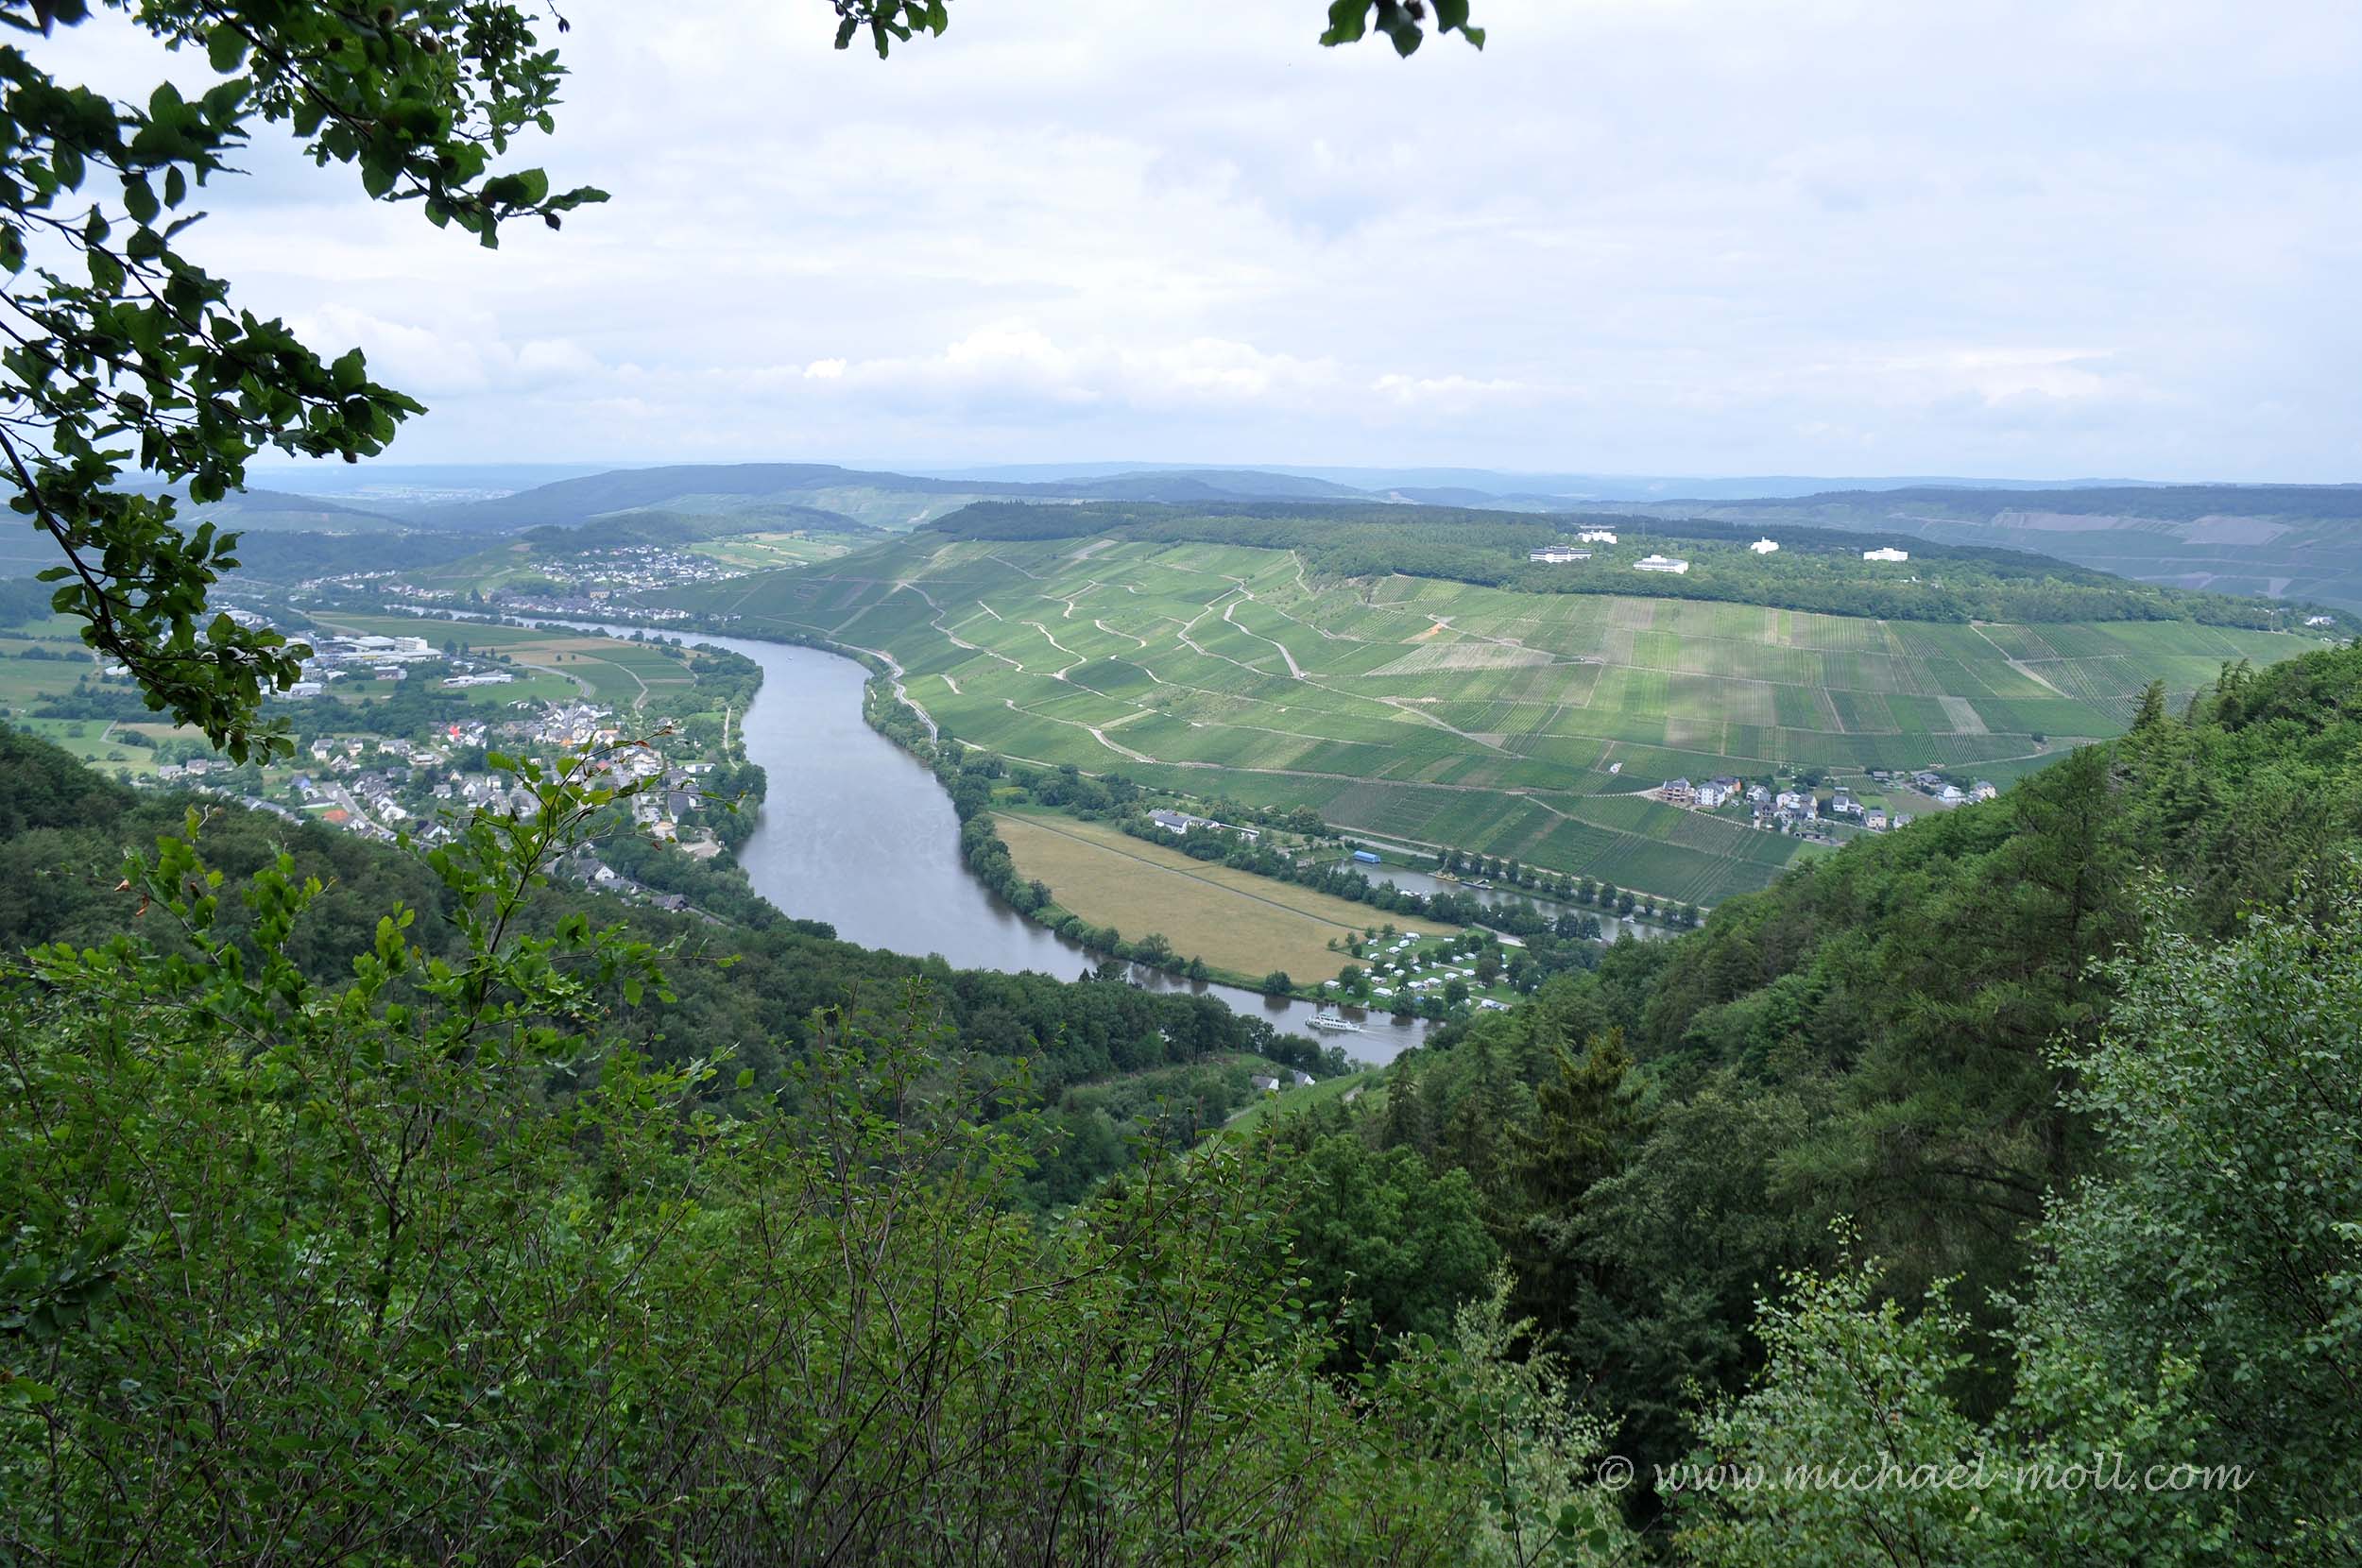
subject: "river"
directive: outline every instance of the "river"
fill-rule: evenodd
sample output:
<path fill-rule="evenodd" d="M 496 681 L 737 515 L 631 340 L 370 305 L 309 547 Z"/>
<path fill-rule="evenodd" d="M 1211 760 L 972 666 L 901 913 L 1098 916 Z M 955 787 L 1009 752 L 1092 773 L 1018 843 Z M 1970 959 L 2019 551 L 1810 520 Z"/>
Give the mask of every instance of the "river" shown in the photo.
<path fill-rule="evenodd" d="M 862 714 L 865 668 L 844 656 L 798 646 L 710 633 L 650 633 L 735 652 L 760 665 L 763 678 L 754 704 L 738 719 L 748 758 L 767 774 L 767 796 L 739 858 L 756 892 L 790 915 L 827 921 L 850 943 L 915 955 L 938 954 L 954 967 L 1041 972 L 1068 980 L 1097 964 L 1097 956 L 1018 914 L 977 879 L 959 857 L 957 817 L 933 772 L 869 726 Z M 1183 980 L 1134 965 L 1133 979 L 1148 988 L 1209 994 L 1280 1029 L 1342 1046 L 1349 1057 L 1380 1064 L 1423 1039 L 1432 1024 L 1346 1009 L 1361 1033 L 1324 1033 L 1309 1028 L 1316 1004 Z M 596 628 L 625 638 L 640 628 L 605 624 Z"/>

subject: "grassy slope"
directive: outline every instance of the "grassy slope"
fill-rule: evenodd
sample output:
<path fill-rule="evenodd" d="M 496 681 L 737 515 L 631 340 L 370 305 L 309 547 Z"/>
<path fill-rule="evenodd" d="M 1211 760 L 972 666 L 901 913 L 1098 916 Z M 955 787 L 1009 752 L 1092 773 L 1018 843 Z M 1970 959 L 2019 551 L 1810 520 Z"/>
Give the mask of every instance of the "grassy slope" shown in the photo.
<path fill-rule="evenodd" d="M 996 811 L 996 827 L 1021 872 L 1050 884 L 1059 906 L 1099 926 L 1112 926 L 1130 938 L 1161 931 L 1184 956 L 1203 957 L 1209 965 L 1255 978 L 1279 968 L 1302 983 L 1332 977 L 1349 959 L 1327 946 L 1388 917 L 1367 906 L 1189 857 L 1101 825 L 1043 811 Z M 1439 927 L 1427 934 L 1458 935 L 1458 928 Z"/>
<path fill-rule="evenodd" d="M 1845 774 L 1872 767 L 1949 767 L 2003 781 L 2075 741 L 2121 731 L 2151 677 L 2182 693 L 2211 678 L 2225 658 L 2278 659 L 2313 645 L 2306 639 L 2170 622 L 1982 627 L 1872 621 L 1741 605 L 1641 598 L 1530 595 L 1420 578 L 1309 581 L 1290 553 L 1202 544 L 951 541 L 925 535 L 871 548 L 821 567 L 685 591 L 677 603 L 743 616 L 740 629 L 816 631 L 898 660 L 914 697 L 962 738 L 1018 758 L 1122 772 L 1146 784 L 1272 804 L 1309 804 L 1339 825 L 1523 860 L 1680 899 L 1704 902 L 1767 883 L 1796 853 L 1796 842 L 1637 799 L 1633 791 L 1674 775 L 1763 775 L 1789 763 Z"/>
<path fill-rule="evenodd" d="M 1383 1098 L 1384 1069 L 1373 1069 L 1320 1081 L 1307 1087 L 1292 1087 L 1258 1098 L 1232 1116 L 1221 1129 L 1225 1133 L 1250 1134 L 1265 1123 L 1348 1096 L 1376 1104 Z M 1352 1053 L 1355 1037 L 1345 1036 L 1340 1039 L 1349 1057 Z"/>

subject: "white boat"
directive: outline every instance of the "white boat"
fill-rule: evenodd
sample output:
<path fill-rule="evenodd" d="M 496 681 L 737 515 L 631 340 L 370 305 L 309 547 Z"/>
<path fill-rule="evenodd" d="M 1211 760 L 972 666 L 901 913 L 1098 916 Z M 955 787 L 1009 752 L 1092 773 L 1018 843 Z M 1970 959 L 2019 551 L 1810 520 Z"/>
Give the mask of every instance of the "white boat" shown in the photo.
<path fill-rule="evenodd" d="M 1316 1030 L 1336 1032 L 1362 1032 L 1361 1026 L 1346 1018 L 1334 1009 L 1323 1009 L 1309 1021 L 1310 1027 Z"/>

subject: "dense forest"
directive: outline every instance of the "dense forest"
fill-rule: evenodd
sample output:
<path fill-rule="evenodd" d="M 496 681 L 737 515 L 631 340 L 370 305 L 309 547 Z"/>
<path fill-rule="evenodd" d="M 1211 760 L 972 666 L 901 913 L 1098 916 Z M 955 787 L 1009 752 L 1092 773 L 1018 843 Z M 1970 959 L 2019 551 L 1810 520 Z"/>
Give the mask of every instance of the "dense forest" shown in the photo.
<path fill-rule="evenodd" d="M 1451 508 L 1260 503 L 1179 507 L 1137 503 L 1044 506 L 981 501 L 924 526 L 923 532 L 965 538 L 1007 539 L 1102 537 L 1161 542 L 1199 541 L 1297 552 L 1316 573 L 1340 578 L 1398 574 L 1441 578 L 1529 592 L 1650 595 L 1763 605 L 1839 615 L 1955 622 L 1976 620 L 2019 622 L 2182 620 L 2240 627 L 2285 626 L 2291 607 L 2251 598 L 2156 587 L 2017 551 L 1906 540 L 1912 558 L 1907 569 L 1862 562 L 1862 549 L 1884 541 L 1856 534 L 1795 527 L 1778 529 L 1779 554 L 1758 557 L 1744 547 L 1758 535 L 1751 525 L 1699 520 L 1574 515 L 1528 520 Z M 1590 528 L 1617 532 L 1622 555 L 1558 565 L 1531 562 L 1528 554 Z M 1635 576 L 1626 559 L 1652 551 L 1674 552 L 1691 563 L 1686 573 Z"/>
<path fill-rule="evenodd" d="M 2362 846 L 2362 651 L 2345 649 L 2255 673 L 2235 668 L 2183 718 L 2152 707 L 2128 737 L 2077 753 L 1994 803 L 1948 813 L 1796 870 L 1766 893 L 1732 899 L 1691 939 L 1613 946 L 1594 973 L 1554 980 L 1529 1007 L 1459 1027 L 1398 1069 L 1380 1111 L 1328 1113 L 1325 1130 L 1467 1175 L 1544 1344 L 1585 1370 L 1596 1408 L 1622 1422 L 1622 1452 L 1670 1466 L 1704 1437 L 1717 1453 L 1792 1453 L 1800 1382 L 1840 1376 L 1825 1361 L 1895 1339 L 1939 1359 L 1909 1369 L 1930 1410 L 1882 1414 L 1861 1387 L 1819 1391 L 1869 1406 L 1809 1411 L 1835 1457 L 1871 1439 L 1842 1421 L 1943 1419 L 1910 1440 L 1938 1451 L 1981 1423 L 2011 1426 L 2015 1444 L 2057 1437 L 2065 1357 L 2105 1356 L 2081 1391 L 2123 1414 L 2118 1447 L 2144 1440 L 2276 1473 L 2299 1408 L 2310 1435 L 2358 1349 L 2333 1224 L 2353 1217 L 2356 1103 L 2355 851 Z M 2264 1516 L 2216 1522 L 2242 1542 L 2354 1546 L 2350 1503 L 2319 1514 L 2327 1475 L 2283 1476 Z M 2279 1397 L 2246 1386 L 2262 1350 L 2229 1344 L 2221 1315 L 2251 1286 L 2257 1330 L 2319 1349 L 2280 1419 L 2264 1413 Z M 1735 1515 L 1703 1527 L 1711 1560 L 1781 1561 L 1749 1521 L 1772 1499 L 1658 1499 Z M 2174 1247 L 2226 1247 L 2251 1204 L 2268 1237 L 2199 1284 Z M 2234 1137 L 2214 1125 L 2248 1115 L 2332 1117 L 2301 1133 L 2261 1124 Z M 2140 1184 L 2172 1180 L 2188 1213 L 2144 1215 Z M 1760 1304 L 1784 1276 L 1805 1283 L 1767 1321 Z M 1832 1500 L 1785 1497 L 1793 1529 Z M 2172 1044 L 2207 1059 L 2159 1065 L 2143 1053 Z M 1738 1399 L 1701 1425 L 1696 1400 Z M 2069 1300 L 2103 1321 L 2063 1324 Z M 2139 1299 L 2166 1278 L 2183 1298 Z M 2111 1208 L 2124 1234 L 2097 1232 Z"/>

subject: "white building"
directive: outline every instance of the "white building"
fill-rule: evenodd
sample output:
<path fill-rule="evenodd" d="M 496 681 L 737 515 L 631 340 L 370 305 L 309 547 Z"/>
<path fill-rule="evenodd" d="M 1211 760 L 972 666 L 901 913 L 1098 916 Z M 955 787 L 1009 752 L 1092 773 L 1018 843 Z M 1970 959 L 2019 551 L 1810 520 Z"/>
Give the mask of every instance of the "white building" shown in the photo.
<path fill-rule="evenodd" d="M 1618 543 L 1618 537 L 1615 532 L 1603 530 L 1588 530 L 1581 532 L 1577 535 L 1578 541 L 1583 543 L 1615 545 Z"/>
<path fill-rule="evenodd" d="M 1687 560 L 1668 557 L 1661 554 L 1651 554 L 1635 563 L 1635 570 L 1652 572 L 1686 573 L 1689 569 L 1690 564 Z"/>
<path fill-rule="evenodd" d="M 1767 555 L 1777 552 L 1781 548 L 1777 542 L 1767 537 L 1761 538 L 1750 545 L 1751 552 L 1759 555 Z"/>
<path fill-rule="evenodd" d="M 1554 564 L 1562 564 L 1590 559 L 1592 553 L 1565 546 L 1550 546 L 1530 552 L 1529 561 Z"/>
<path fill-rule="evenodd" d="M 1862 552 L 1862 559 L 1869 561 L 1894 562 L 1905 562 L 1909 558 L 1908 552 L 1891 547 L 1883 547 Z"/>

